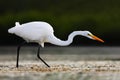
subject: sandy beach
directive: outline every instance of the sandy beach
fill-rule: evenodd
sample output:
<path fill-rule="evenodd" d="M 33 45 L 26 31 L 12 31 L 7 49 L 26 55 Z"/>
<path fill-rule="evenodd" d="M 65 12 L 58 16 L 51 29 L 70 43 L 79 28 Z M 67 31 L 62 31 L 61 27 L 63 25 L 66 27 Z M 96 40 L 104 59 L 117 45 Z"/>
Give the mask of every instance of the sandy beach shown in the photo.
<path fill-rule="evenodd" d="M 72 47 L 68 48 L 50 48 L 42 49 L 41 51 L 41 55 L 45 60 L 51 67 L 49 68 L 44 65 L 38 58 L 37 60 L 36 54 L 34 54 L 36 51 L 36 47 L 34 48 L 29 47 L 25 47 L 21 50 L 19 68 L 16 68 L 16 53 L 15 55 L 16 48 L 14 47 L 10 48 L 4 47 L 1 48 L 0 65 L 0 79 L 3 80 L 39 80 L 81 80 L 119 80 L 120 78 L 120 65 L 119 56 L 120 58 L 119 51 L 119 47 L 109 49 L 109 47 L 105 48 L 95 47 L 83 47 L 79 49 L 79 48 Z M 87 51 L 85 50 L 88 49 Z M 87 53 L 90 52 L 89 54 Z M 114 55 L 113 53 L 114 51 Z M 5 50 L 6 49 L 8 50 Z M 72 49 L 74 50 L 71 50 Z M 24 54 L 25 53 L 27 54 Z M 75 54 L 72 54 L 73 53 Z M 105 53 L 107 54 L 104 54 Z"/>

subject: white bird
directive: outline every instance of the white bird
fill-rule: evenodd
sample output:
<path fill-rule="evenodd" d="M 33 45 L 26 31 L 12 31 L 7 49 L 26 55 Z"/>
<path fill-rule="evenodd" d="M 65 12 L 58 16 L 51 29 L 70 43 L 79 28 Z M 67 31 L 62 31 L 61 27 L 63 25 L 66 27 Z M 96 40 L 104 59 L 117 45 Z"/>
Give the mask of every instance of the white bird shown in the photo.
<path fill-rule="evenodd" d="M 51 25 L 46 22 L 38 21 L 33 21 L 35 22 L 30 22 L 19 25 L 21 24 L 18 22 L 15 23 L 15 27 L 13 27 L 9 29 L 8 30 L 9 33 L 14 34 L 22 38 L 27 42 L 33 42 L 37 43 L 43 47 L 44 47 L 44 43 L 50 43 L 56 45 L 62 46 L 66 46 L 72 43 L 73 42 L 73 38 L 77 35 L 79 35 L 84 36 L 91 39 L 101 41 L 99 42 L 104 42 L 103 40 L 93 35 L 91 32 L 87 31 L 75 31 L 71 33 L 68 37 L 68 40 L 64 41 L 61 40 L 56 37 L 55 38 L 54 31 Z M 25 42 L 23 43 L 22 44 L 18 46 L 17 53 L 17 60 L 16 67 L 20 66 L 18 65 L 19 59 L 19 52 L 20 48 Z M 43 63 L 49 67 L 50 67 L 39 55 L 40 46 L 39 45 L 37 56 Z"/>

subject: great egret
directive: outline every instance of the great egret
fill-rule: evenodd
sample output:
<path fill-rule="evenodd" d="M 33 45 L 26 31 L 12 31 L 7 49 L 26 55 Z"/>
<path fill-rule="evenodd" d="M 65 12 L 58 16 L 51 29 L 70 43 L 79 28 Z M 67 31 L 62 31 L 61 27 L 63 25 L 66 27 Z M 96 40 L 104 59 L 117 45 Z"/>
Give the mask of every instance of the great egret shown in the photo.
<path fill-rule="evenodd" d="M 9 33 L 14 34 L 22 38 L 27 42 L 33 42 L 37 43 L 42 46 L 43 48 L 44 46 L 44 44 L 45 42 L 50 43 L 56 45 L 62 46 L 66 46 L 72 43 L 73 42 L 73 38 L 77 35 L 79 35 L 84 36 L 91 39 L 101 41 L 99 42 L 104 42 L 103 40 L 93 35 L 91 32 L 87 31 L 75 31 L 71 33 L 68 37 L 68 40 L 64 41 L 61 40 L 54 36 L 54 31 L 51 25 L 46 22 L 38 21 L 33 21 L 35 22 L 30 22 L 19 25 L 21 24 L 18 22 L 15 23 L 15 27 L 13 27 L 9 29 L 8 30 Z M 17 51 L 17 58 L 16 67 L 20 66 L 19 65 L 19 53 L 21 46 L 26 42 L 24 42 L 18 46 Z M 40 50 L 40 46 L 38 48 L 37 56 L 46 66 L 50 67 L 40 56 L 39 54 Z"/>

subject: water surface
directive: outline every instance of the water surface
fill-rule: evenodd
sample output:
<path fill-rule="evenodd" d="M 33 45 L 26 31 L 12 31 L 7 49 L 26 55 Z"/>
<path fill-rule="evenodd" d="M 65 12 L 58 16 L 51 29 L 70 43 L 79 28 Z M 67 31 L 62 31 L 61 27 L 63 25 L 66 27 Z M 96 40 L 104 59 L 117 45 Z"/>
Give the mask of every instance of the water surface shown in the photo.
<path fill-rule="evenodd" d="M 120 47 L 49 47 L 41 48 L 41 49 L 40 53 L 42 58 L 52 66 L 51 68 L 47 68 L 37 57 L 36 55 L 37 51 L 37 47 L 35 46 L 31 47 L 25 46 L 21 48 L 20 55 L 20 66 L 18 69 L 15 67 L 16 61 L 16 50 L 17 50 L 16 46 L 6 46 L 2 47 L 1 45 L 0 50 L 0 80 L 120 80 Z"/>

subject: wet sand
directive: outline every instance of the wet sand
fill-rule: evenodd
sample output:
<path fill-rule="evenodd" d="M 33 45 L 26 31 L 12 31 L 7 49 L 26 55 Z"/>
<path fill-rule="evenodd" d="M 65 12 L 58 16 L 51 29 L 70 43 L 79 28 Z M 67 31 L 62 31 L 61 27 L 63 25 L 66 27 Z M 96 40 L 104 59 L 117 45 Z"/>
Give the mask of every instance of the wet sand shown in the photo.
<path fill-rule="evenodd" d="M 48 61 L 49 65 L 51 65 L 51 67 L 50 68 L 46 67 L 43 63 L 40 63 L 36 61 L 23 61 L 20 64 L 19 68 L 16 68 L 14 62 L 8 62 L 0 63 L 0 76 L 1 80 L 2 80 L 2 78 L 6 80 L 19 80 L 16 78 L 19 78 L 21 80 L 36 80 L 34 79 L 47 80 L 51 79 L 54 80 L 80 80 L 78 79 L 87 80 L 105 80 L 119 80 L 120 78 L 120 61 L 79 61 L 75 62 L 67 61 Z"/>
<path fill-rule="evenodd" d="M 16 53 L 16 48 L 14 47 L 10 48 L 4 47 L 2 47 L 0 53 L 1 53 L 0 60 L 0 80 L 42 80 L 119 80 L 120 78 L 120 62 L 119 60 L 120 56 L 119 52 L 120 48 L 119 47 L 113 48 L 105 47 L 107 48 L 95 47 L 89 47 L 75 48 L 69 47 L 71 48 L 50 48 L 42 49 L 41 51 L 41 55 L 45 60 L 51 67 L 49 68 L 44 65 L 38 58 L 37 60 L 36 54 L 33 54 L 36 52 L 36 48 L 26 47 L 23 48 L 20 55 L 20 59 L 19 68 L 16 68 L 16 56 L 15 51 Z"/>

